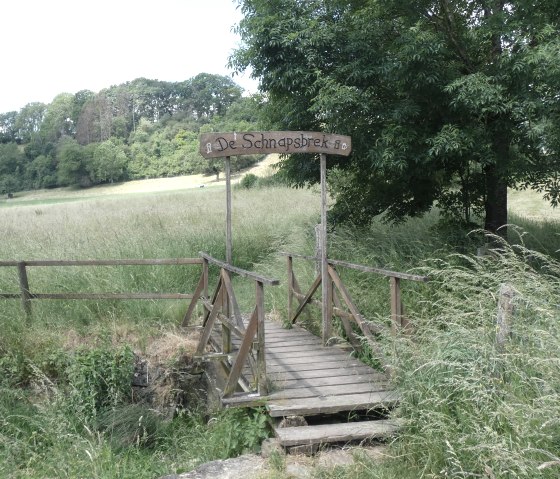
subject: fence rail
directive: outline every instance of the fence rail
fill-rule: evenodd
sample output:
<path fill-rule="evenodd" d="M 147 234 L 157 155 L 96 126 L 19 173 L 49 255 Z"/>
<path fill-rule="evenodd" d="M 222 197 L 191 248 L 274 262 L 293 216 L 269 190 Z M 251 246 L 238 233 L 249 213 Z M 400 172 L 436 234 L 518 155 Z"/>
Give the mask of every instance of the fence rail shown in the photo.
<path fill-rule="evenodd" d="M 425 282 L 429 281 L 428 277 L 350 263 L 343 261 L 327 259 L 328 280 L 327 289 L 327 300 L 328 322 L 334 316 L 339 317 L 349 342 L 355 347 L 359 348 L 361 344 L 352 327 L 352 322 L 357 326 L 375 352 L 386 371 L 390 371 L 390 366 L 377 344 L 375 335 L 384 333 L 387 328 L 382 325 L 378 325 L 366 320 L 359 310 L 334 266 L 339 266 L 364 272 L 378 274 L 389 278 L 389 295 L 391 310 L 391 333 L 396 334 L 398 330 L 410 331 L 410 324 L 404 314 L 404 309 L 401 297 L 401 280 Z M 293 267 L 293 258 L 316 262 L 320 260 L 318 256 L 309 256 L 292 253 L 281 252 L 280 255 L 287 257 L 288 279 L 288 312 L 290 323 L 295 323 L 307 305 L 311 303 L 321 307 L 324 303 L 313 298 L 322 282 L 322 275 L 318 274 L 305 294 L 303 293 L 295 275 Z M 294 298 L 298 303 L 297 308 L 294 313 Z"/>
<path fill-rule="evenodd" d="M 225 362 L 229 371 L 223 393 L 224 398 L 230 397 L 235 391 L 239 383 L 248 391 L 256 390 L 262 397 L 267 394 L 266 364 L 265 357 L 265 328 L 264 285 L 274 286 L 279 284 L 278 280 L 268 278 L 236 267 L 216 259 L 205 253 L 201 252 L 204 263 L 202 276 L 183 322 L 183 326 L 188 326 L 196 303 L 200 300 L 206 309 L 203 321 L 203 328 L 195 356 L 203 360 L 212 360 L 217 359 Z M 230 273 L 255 281 L 255 306 L 249 319 L 246 323 L 242 317 L 230 277 Z M 208 264 L 216 265 L 221 269 L 217 285 L 211 299 L 208 295 Z M 246 366 L 250 369 L 254 385 L 244 381 L 242 374 Z M 231 355 L 232 351 L 232 334 L 238 338 L 238 347 L 235 355 Z M 210 341 L 213 345 L 216 353 L 209 353 L 205 350 Z M 216 327 L 221 326 L 221 339 L 216 339 Z"/>
<path fill-rule="evenodd" d="M 66 292 L 60 293 L 39 293 L 31 291 L 27 270 L 32 267 L 70 267 L 87 266 L 91 267 L 98 266 L 151 266 L 174 265 L 204 265 L 204 260 L 200 258 L 173 258 L 169 259 L 120 259 L 98 260 L 37 260 L 15 261 L 0 261 L 0 267 L 17 267 L 20 293 L 0 293 L 0 299 L 14 299 L 21 298 L 23 308 L 27 316 L 32 316 L 31 300 L 171 300 L 192 299 L 195 294 L 173 293 L 109 293 L 105 292 L 95 293 Z"/>

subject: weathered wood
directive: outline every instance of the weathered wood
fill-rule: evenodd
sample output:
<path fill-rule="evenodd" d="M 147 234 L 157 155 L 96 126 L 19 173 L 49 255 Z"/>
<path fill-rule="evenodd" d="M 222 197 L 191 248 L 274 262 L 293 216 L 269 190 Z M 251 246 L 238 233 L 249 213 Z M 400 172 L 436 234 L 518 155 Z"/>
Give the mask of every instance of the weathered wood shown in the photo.
<path fill-rule="evenodd" d="M 235 295 L 229 274 L 224 270 L 222 270 L 221 273 L 224 284 L 226 288 L 228 298 L 232 308 L 235 322 L 239 329 L 244 330 L 245 327 L 243 321 L 239 306 Z"/>
<path fill-rule="evenodd" d="M 264 294 L 264 288 L 263 283 L 256 281 L 256 309 L 258 322 L 257 337 L 258 347 L 257 358 L 258 393 L 265 396 L 268 392 L 266 365 L 267 360 L 266 356 L 265 325 Z"/>
<path fill-rule="evenodd" d="M 249 132 L 205 133 L 201 135 L 199 152 L 205 158 L 213 158 L 244 155 L 277 153 L 282 154 L 305 153 L 317 153 L 334 155 L 347 156 L 351 153 L 351 138 L 347 136 L 317 132 L 289 131 L 260 131 L 258 132 Z"/>
<path fill-rule="evenodd" d="M 30 318 L 32 314 L 32 310 L 30 300 L 32 296 L 29 290 L 29 286 L 27 273 L 26 268 L 26 262 L 18 262 L 17 265 L 18 271 L 19 283 L 21 295 L 21 299 L 23 308 L 27 317 Z"/>
<path fill-rule="evenodd" d="M 414 281 L 425 282 L 429 282 L 429 277 L 398 272 L 377 268 L 360 265 L 338 260 L 334 260 L 330 259 L 328 264 L 341 266 L 360 271 L 370 273 L 376 273 L 385 276 Z"/>
<path fill-rule="evenodd" d="M 225 159 L 226 192 L 226 261 L 229 265 L 233 264 L 233 257 L 232 220 L 232 205 L 231 182 L 231 160 L 230 156 L 226 156 Z"/>
<path fill-rule="evenodd" d="M 268 278 L 254 273 L 249 271 L 244 270 L 218 260 L 203 252 L 199 252 L 200 256 L 208 261 L 208 262 L 220 267 L 221 268 L 234 273 L 240 276 L 260 282 L 267 285 L 275 286 L 280 284 L 279 280 L 273 279 Z"/>
<path fill-rule="evenodd" d="M 318 276 L 314 281 L 305 297 L 301 302 L 293 318 L 290 318 L 291 323 L 294 324 L 297 320 L 304 308 L 318 288 L 321 283 L 321 276 Z"/>
<path fill-rule="evenodd" d="M 361 344 L 359 339 L 355 334 L 349 321 L 350 319 L 354 319 L 353 315 L 343 310 L 341 302 L 336 293 L 333 289 L 332 296 L 335 307 L 333 307 L 333 314 L 338 316 L 341 320 L 345 332 L 349 342 L 355 348 L 359 350 L 361 349 Z"/>
<path fill-rule="evenodd" d="M 293 263 L 293 259 L 290 255 L 287 258 L 287 265 L 288 287 L 288 318 L 292 318 L 293 308 L 293 298 L 296 292 L 294 290 L 294 278 Z"/>
<path fill-rule="evenodd" d="M 320 154 L 320 161 L 321 200 L 321 230 L 320 239 L 321 271 L 322 297 L 322 341 L 325 346 L 328 342 L 332 335 L 332 298 L 328 268 L 327 233 L 327 179 L 326 175 L 327 165 L 326 163 L 327 159 L 326 154 Z"/>
<path fill-rule="evenodd" d="M 391 316 L 392 330 L 394 335 L 401 331 L 402 325 L 402 305 L 400 285 L 400 278 L 390 277 L 390 292 Z"/>
<path fill-rule="evenodd" d="M 279 417 L 296 415 L 307 416 L 345 411 L 354 411 L 387 408 L 394 406 L 398 400 L 398 395 L 392 391 L 378 392 L 355 394 L 322 398 L 282 399 L 267 403 L 269 414 L 273 417 Z"/>
<path fill-rule="evenodd" d="M 503 352 L 506 343 L 511 336 L 512 324 L 515 311 L 515 302 L 516 290 L 510 285 L 501 283 L 499 292 L 496 328 L 496 347 L 499 352 Z"/>
<path fill-rule="evenodd" d="M 224 397 L 228 397 L 234 392 L 243 368 L 247 360 L 253 341 L 254 336 L 257 332 L 258 324 L 258 314 L 256 306 L 255 309 L 247 326 L 244 337 L 232 367 L 226 384 L 224 388 L 223 395 Z"/>
<path fill-rule="evenodd" d="M 93 260 L 32 260 L 24 261 L 27 267 L 48 267 L 85 266 L 125 266 L 174 265 L 202 264 L 203 260 L 199 258 L 174 258 L 172 259 L 123 259 Z M 16 266 L 21 262 L 15 261 L 0 261 L 0 267 Z"/>
<path fill-rule="evenodd" d="M 326 377 L 317 377 L 302 379 L 294 379 L 277 381 L 276 384 L 279 390 L 284 390 L 294 388 L 309 387 L 334 386 L 349 385 L 350 389 L 353 384 L 368 384 L 373 388 L 379 388 L 379 390 L 384 390 L 389 388 L 389 383 L 385 375 L 380 373 L 369 373 L 371 374 L 341 376 L 333 375 Z"/>
<path fill-rule="evenodd" d="M 193 294 L 170 293 L 33 293 L 29 295 L 29 299 L 34 299 L 73 300 L 99 300 L 103 299 L 108 300 L 151 300 L 155 299 L 168 300 L 191 299 L 193 298 Z"/>
<path fill-rule="evenodd" d="M 203 354 L 209 339 L 212 333 L 214 322 L 218 315 L 220 309 L 224 288 L 219 284 L 213 302 L 213 306 L 212 310 L 209 314 L 204 323 L 204 329 L 201 335 L 197 349 L 195 355 L 201 355 Z"/>
<path fill-rule="evenodd" d="M 322 398 L 355 394 L 385 391 L 388 385 L 361 383 L 355 383 L 351 385 L 345 384 L 340 384 L 324 386 L 304 387 L 284 389 L 272 393 L 268 395 L 268 400 L 287 399 L 314 398 Z"/>
<path fill-rule="evenodd" d="M 360 313 L 358 309 L 354 303 L 349 293 L 338 274 L 330 265 L 328 270 L 330 277 L 336 286 L 344 301 L 352 314 L 355 321 L 358 325 L 366 337 L 372 340 L 373 336 L 368 324 Z"/>
<path fill-rule="evenodd" d="M 345 376 L 361 375 L 370 373 L 374 370 L 368 366 L 356 363 L 356 365 L 352 366 L 337 364 L 335 362 L 324 365 L 322 368 L 320 364 L 310 365 L 304 370 L 282 367 L 268 367 L 267 372 L 269 378 L 275 381 L 300 379 L 319 378 L 337 376 Z"/>
<path fill-rule="evenodd" d="M 330 376 L 337 372 L 336 370 L 344 370 L 345 374 L 354 374 L 354 369 L 364 365 L 357 360 L 329 360 L 325 359 L 318 361 L 303 360 L 300 358 L 294 357 L 290 363 L 282 362 L 278 362 L 273 360 L 269 360 L 267 366 L 267 370 L 269 374 L 280 372 L 293 372 L 316 371 L 329 371 Z"/>
<path fill-rule="evenodd" d="M 192 315 L 200 298 L 204 291 L 205 286 L 205 282 L 204 273 L 200 277 L 195 291 L 192 296 L 191 301 L 185 314 L 182 323 L 182 327 L 187 327 L 191 321 Z"/>
<path fill-rule="evenodd" d="M 384 438 L 394 435 L 398 429 L 398 425 L 396 422 L 387 420 L 378 420 L 376 421 L 370 421 L 354 422 L 338 424 L 326 424 L 311 426 L 292 427 L 282 428 L 275 428 L 275 433 L 279 440 L 281 445 L 285 447 L 300 445 L 309 445 L 340 442 L 359 441 L 370 438 L 374 439 Z"/>

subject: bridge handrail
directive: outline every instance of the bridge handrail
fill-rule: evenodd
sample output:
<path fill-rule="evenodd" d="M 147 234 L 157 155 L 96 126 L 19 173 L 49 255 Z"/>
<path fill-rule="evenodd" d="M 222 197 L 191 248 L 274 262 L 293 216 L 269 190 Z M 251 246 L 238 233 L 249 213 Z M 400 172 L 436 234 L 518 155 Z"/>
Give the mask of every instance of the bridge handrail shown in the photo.
<path fill-rule="evenodd" d="M 268 278 L 240 268 L 234 266 L 230 264 L 216 259 L 204 252 L 199 252 L 200 256 L 204 259 L 213 264 L 220 267 L 220 268 L 236 274 L 243 277 L 254 280 L 263 284 L 274 286 L 279 285 L 280 281 L 276 279 Z"/>
<path fill-rule="evenodd" d="M 388 277 L 392 277 L 407 280 L 423 282 L 429 282 L 429 277 L 425 276 L 393 271 L 380 268 L 361 265 L 339 260 L 328 259 L 328 264 L 341 266 L 367 273 L 376 273 Z M 286 252 L 280 252 L 277 254 L 310 261 L 320 261 L 319 257 L 298 254 Z"/>

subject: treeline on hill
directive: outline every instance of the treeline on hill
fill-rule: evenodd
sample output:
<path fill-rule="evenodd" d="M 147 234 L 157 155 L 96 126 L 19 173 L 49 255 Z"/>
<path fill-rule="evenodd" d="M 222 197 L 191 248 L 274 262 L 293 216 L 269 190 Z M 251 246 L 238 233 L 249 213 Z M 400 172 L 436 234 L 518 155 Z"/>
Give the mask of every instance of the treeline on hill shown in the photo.
<path fill-rule="evenodd" d="M 239 131 L 255 129 L 261 100 L 258 96 L 242 97 L 243 89 L 228 77 L 203 73 L 183 82 L 169 82 L 140 78 L 120 85 L 112 86 L 97 93 L 84 89 L 75 94 L 61 93 L 49 104 L 31 102 L 18 111 L 0 113 L 0 194 L 7 194 L 22 190 L 70 186 L 86 187 L 109 182 L 200 173 L 219 175 L 221 162 L 205 160 L 198 153 L 198 135 L 204 131 Z M 240 169 L 256 161 L 257 157 L 234 158 L 233 169 Z"/>

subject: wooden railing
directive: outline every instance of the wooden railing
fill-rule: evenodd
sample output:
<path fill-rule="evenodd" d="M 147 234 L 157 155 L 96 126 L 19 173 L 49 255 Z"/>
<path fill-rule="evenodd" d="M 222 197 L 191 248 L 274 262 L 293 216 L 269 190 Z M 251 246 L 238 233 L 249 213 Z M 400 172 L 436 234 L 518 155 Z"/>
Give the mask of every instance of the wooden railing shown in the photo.
<path fill-rule="evenodd" d="M 101 266 L 146 266 L 203 264 L 203 260 L 199 258 L 176 258 L 172 259 L 121 259 L 99 260 L 43 260 L 21 261 L 0 261 L 0 267 L 17 267 L 20 293 L 0 293 L 0 299 L 14 299 L 21 298 L 23 309 L 29 318 L 32 313 L 31 300 L 136 300 L 159 299 L 172 300 L 192 299 L 194 294 L 172 293 L 128 293 L 124 292 L 114 293 L 101 292 L 97 293 L 66 292 L 62 293 L 38 293 L 31 290 L 27 272 L 30 267 L 69 267 L 86 266 L 90 267 Z"/>
<path fill-rule="evenodd" d="M 398 272 L 355 264 L 337 260 L 328 260 L 327 306 L 328 321 L 330 322 L 333 316 L 340 318 L 347 340 L 356 348 L 361 348 L 361 341 L 354 331 L 352 322 L 358 327 L 386 371 L 390 371 L 390 364 L 385 358 L 375 338 L 376 334 L 385 333 L 387 328 L 383 325 L 366 320 L 359 310 L 336 270 L 335 265 L 364 272 L 378 274 L 389 278 L 389 285 L 391 313 L 391 329 L 394 336 L 398 331 L 411 332 L 411 326 L 405 315 L 401 295 L 401 280 L 405 280 L 425 282 L 429 281 L 429 277 Z M 293 265 L 294 258 L 317 262 L 318 257 L 283 252 L 279 254 L 287 257 L 288 281 L 288 313 L 289 321 L 294 324 L 308 304 L 314 304 L 321 307 L 323 303 L 313 298 L 322 282 L 321 274 L 319 273 L 304 295 L 295 275 Z M 296 310 L 294 299 L 298 302 Z"/>
<path fill-rule="evenodd" d="M 200 300 L 205 308 L 202 332 L 195 356 L 201 360 L 220 360 L 229 370 L 223 393 L 224 398 L 230 397 L 235 391 L 239 383 L 247 391 L 257 391 L 262 397 L 268 394 L 266 377 L 264 285 L 278 285 L 279 281 L 261 276 L 218 260 L 205 253 L 200 253 L 203 260 L 203 274 L 184 319 L 183 326 L 188 326 L 192 318 L 192 313 L 196 304 Z M 255 281 L 255 306 L 247 323 L 243 320 L 230 277 L 230 273 Z M 208 264 L 212 264 L 221 268 L 217 285 L 211 299 L 208 296 Z M 244 381 L 243 370 L 247 367 L 251 370 L 252 384 Z M 239 340 L 234 356 L 232 345 L 232 334 Z M 207 353 L 208 343 L 212 343 L 215 353 Z"/>

